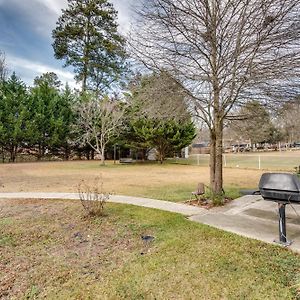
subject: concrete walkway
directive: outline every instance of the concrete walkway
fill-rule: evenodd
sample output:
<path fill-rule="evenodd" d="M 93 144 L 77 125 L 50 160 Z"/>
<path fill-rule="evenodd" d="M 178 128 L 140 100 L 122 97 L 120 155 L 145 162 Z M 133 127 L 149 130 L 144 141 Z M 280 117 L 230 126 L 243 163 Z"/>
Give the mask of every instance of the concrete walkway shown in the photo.
<path fill-rule="evenodd" d="M 162 210 L 181 214 L 187 216 L 199 215 L 200 214 L 205 213 L 205 209 L 183 204 L 166 201 L 150 199 L 148 198 L 142 198 L 127 196 L 111 195 L 108 202 L 127 204 L 135 205 L 145 207 L 158 209 Z M 21 192 L 19 193 L 0 193 L 0 199 L 36 199 L 60 199 L 79 200 L 79 196 L 78 193 L 33 193 Z"/>
<path fill-rule="evenodd" d="M 277 204 L 271 201 L 265 201 L 259 196 L 245 196 L 235 200 L 223 207 L 214 208 L 209 210 L 183 204 L 151 199 L 125 196 L 111 195 L 109 202 L 128 204 L 158 209 L 181 214 L 189 217 L 189 220 L 205 224 L 244 236 L 260 240 L 269 243 L 273 243 L 275 239 L 278 239 L 278 227 Z M 287 221 L 287 238 L 294 241 L 290 248 L 300 253 L 300 205 L 287 205 L 286 213 Z M 0 199 L 25 199 L 30 199 L 34 198 L 39 199 L 70 199 L 79 200 L 79 195 L 75 193 L 0 193 Z"/>

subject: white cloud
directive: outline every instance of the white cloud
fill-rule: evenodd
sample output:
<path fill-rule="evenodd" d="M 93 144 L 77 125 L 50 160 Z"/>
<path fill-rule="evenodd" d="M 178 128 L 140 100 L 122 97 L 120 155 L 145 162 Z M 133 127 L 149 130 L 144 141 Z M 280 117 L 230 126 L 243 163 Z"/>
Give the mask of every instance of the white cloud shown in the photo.
<path fill-rule="evenodd" d="M 125 34 L 129 32 L 131 20 L 131 14 L 132 16 L 131 7 L 135 1 L 133 0 L 129 0 L 125 1 L 121 0 L 111 0 L 115 8 L 118 11 L 118 15 L 119 29 L 122 34 Z"/>
<path fill-rule="evenodd" d="M 67 7 L 67 0 L 29 0 L 25 1 L 15 0 L 10 0 L 9 2 L 4 0 L 0 0 L 0 7 L 9 6 L 15 10 L 21 12 L 24 18 L 31 24 L 33 29 L 40 34 L 50 37 L 52 29 L 54 29 L 56 21 L 61 14 L 61 10 Z M 111 0 L 118 13 L 119 30 L 124 34 L 128 32 L 130 27 L 131 11 L 131 7 L 134 3 L 134 0 Z"/>
<path fill-rule="evenodd" d="M 61 13 L 61 9 L 65 8 L 67 5 L 67 1 L 65 0 L 34 0 L 42 4 L 47 7 L 50 11 L 54 12 L 56 15 L 60 15 Z"/>
<path fill-rule="evenodd" d="M 13 69 L 18 70 L 18 75 L 23 79 L 27 85 L 32 85 L 33 81 L 35 77 L 47 72 L 53 72 L 57 74 L 60 80 L 64 83 L 68 82 L 71 87 L 78 87 L 74 79 L 74 75 L 72 72 L 59 69 L 38 62 L 34 62 L 23 58 L 11 56 L 8 55 L 6 58 L 9 67 Z"/>
<path fill-rule="evenodd" d="M 61 14 L 61 9 L 65 8 L 67 4 L 67 0 L 25 0 L 27 1 L 14 0 L 6 1 L 0 0 L 0 7 L 3 7 L 15 12 L 15 13 L 23 18 L 27 24 L 30 24 L 30 27 L 39 34 L 43 36 L 49 37 L 51 36 L 51 32 L 54 27 L 59 15 Z"/>

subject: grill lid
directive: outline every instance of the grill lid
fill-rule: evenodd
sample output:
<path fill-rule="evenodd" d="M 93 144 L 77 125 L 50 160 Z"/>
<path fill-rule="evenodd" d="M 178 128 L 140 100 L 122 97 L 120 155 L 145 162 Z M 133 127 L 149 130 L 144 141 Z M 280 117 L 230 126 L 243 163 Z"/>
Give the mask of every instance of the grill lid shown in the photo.
<path fill-rule="evenodd" d="M 262 175 L 259 184 L 259 189 L 263 198 L 267 200 L 282 201 L 300 202 L 300 182 L 297 176 L 292 174 L 282 173 L 266 173 Z"/>

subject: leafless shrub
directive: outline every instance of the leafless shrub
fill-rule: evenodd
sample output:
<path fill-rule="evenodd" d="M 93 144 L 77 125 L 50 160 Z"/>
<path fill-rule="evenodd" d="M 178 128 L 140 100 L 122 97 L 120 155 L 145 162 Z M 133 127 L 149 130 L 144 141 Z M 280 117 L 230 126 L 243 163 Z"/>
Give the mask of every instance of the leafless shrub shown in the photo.
<path fill-rule="evenodd" d="M 103 216 L 104 214 L 105 205 L 109 198 L 110 194 L 103 190 L 103 181 L 102 177 L 97 177 L 90 181 L 83 180 L 79 183 L 78 187 L 78 191 L 81 202 L 84 208 L 89 216 Z"/>

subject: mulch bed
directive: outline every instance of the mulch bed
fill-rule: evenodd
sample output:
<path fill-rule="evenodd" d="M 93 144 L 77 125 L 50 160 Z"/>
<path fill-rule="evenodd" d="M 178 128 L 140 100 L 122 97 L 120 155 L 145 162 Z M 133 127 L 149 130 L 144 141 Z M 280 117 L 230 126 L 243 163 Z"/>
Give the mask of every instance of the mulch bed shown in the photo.
<path fill-rule="evenodd" d="M 215 206 L 212 201 L 211 199 L 207 198 L 202 198 L 198 200 L 197 199 L 189 200 L 184 201 L 184 203 L 189 205 L 203 208 L 208 209 L 214 208 Z M 231 202 L 234 199 L 227 197 L 225 197 L 223 201 L 223 206 Z"/>

